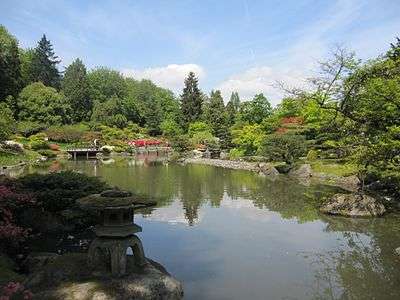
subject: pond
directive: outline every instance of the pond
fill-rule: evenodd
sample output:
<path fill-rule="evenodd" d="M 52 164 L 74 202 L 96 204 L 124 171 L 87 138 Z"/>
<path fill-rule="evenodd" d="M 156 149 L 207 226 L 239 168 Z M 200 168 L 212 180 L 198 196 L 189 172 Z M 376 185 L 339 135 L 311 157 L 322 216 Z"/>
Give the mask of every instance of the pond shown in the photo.
<path fill-rule="evenodd" d="M 382 218 L 368 219 L 355 219 L 327 216 L 318 213 L 317 206 L 323 198 L 337 191 L 333 187 L 321 186 L 306 187 L 284 178 L 274 181 L 248 171 L 231 170 L 201 165 L 166 164 L 148 157 L 144 159 L 113 159 L 106 161 L 92 160 L 56 161 L 40 171 L 67 169 L 78 170 L 90 175 L 100 176 L 110 184 L 155 198 L 159 206 L 136 216 L 136 222 L 144 228 L 140 234 L 147 256 L 161 263 L 171 273 L 184 284 L 185 299 L 396 299 L 400 299 L 400 260 L 393 251 L 400 246 L 400 215 L 393 212 Z"/>

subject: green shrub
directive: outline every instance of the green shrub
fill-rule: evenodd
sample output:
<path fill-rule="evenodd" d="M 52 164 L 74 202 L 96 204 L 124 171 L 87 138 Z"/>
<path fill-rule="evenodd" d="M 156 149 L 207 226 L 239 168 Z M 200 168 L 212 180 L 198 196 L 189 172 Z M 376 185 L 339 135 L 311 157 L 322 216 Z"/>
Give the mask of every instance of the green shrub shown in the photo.
<path fill-rule="evenodd" d="M 29 143 L 30 148 L 33 150 L 49 149 L 49 143 L 47 141 L 43 140 L 34 140 Z"/>
<path fill-rule="evenodd" d="M 307 160 L 309 161 L 313 161 L 317 160 L 318 156 L 318 152 L 315 150 L 311 149 L 308 153 L 307 156 Z"/>
<path fill-rule="evenodd" d="M 39 154 L 48 158 L 54 158 L 58 155 L 51 150 L 39 150 L 38 152 Z"/>
<path fill-rule="evenodd" d="M 267 136 L 262 145 L 261 154 L 267 157 L 272 161 L 283 161 L 290 165 L 294 163 L 296 159 L 300 157 L 305 154 L 306 148 L 306 141 L 304 136 L 297 135 L 291 134 L 272 134 Z"/>
<path fill-rule="evenodd" d="M 88 130 L 89 132 L 89 128 L 87 125 L 81 124 L 74 124 L 76 125 L 54 126 L 51 127 L 46 130 L 46 134 L 48 137 L 50 141 L 65 143 L 73 143 L 77 142 L 82 141 L 84 135 Z"/>
<path fill-rule="evenodd" d="M 17 132 L 24 136 L 24 137 L 28 137 L 35 134 L 40 132 L 41 131 L 46 129 L 46 127 L 43 123 L 32 121 L 19 121 L 17 127 Z"/>
<path fill-rule="evenodd" d="M 236 148 L 234 148 L 229 151 L 229 159 L 234 160 L 239 159 L 241 157 L 245 156 L 245 152 L 246 151 L 242 150 Z"/>
<path fill-rule="evenodd" d="M 55 212 L 70 208 L 74 205 L 76 200 L 87 195 L 101 192 L 109 187 L 97 177 L 92 177 L 82 174 L 70 171 L 62 171 L 64 172 L 45 174 L 30 174 L 20 178 L 17 181 L 21 188 L 33 193 L 38 202 L 41 202 L 45 210 Z"/>
<path fill-rule="evenodd" d="M 13 117 L 13 115 L 11 109 L 4 103 L 0 103 L 0 116 L 1 114 L 0 123 L 0 142 L 8 139 L 11 135 L 11 134 L 15 132 L 16 123 Z"/>
<path fill-rule="evenodd" d="M 177 135 L 179 136 L 172 137 L 170 141 L 171 143 L 172 148 L 176 151 L 180 153 L 188 151 L 193 149 L 192 145 L 189 141 L 189 139 L 187 135 Z"/>

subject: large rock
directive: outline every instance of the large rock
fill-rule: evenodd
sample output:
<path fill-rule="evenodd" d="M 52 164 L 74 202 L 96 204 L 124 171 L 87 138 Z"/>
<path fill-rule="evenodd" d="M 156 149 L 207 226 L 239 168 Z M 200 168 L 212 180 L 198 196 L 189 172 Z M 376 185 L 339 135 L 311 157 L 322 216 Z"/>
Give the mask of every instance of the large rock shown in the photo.
<path fill-rule="evenodd" d="M 356 217 L 360 217 L 379 216 L 385 214 L 385 207 L 374 198 L 370 196 L 363 194 L 335 194 L 332 198 L 327 201 L 320 209 L 321 212 L 329 214 Z"/>
<path fill-rule="evenodd" d="M 278 170 L 271 164 L 269 163 L 259 163 L 258 166 L 260 171 L 263 175 L 275 177 L 275 176 L 279 175 L 279 174 Z"/>
<path fill-rule="evenodd" d="M 65 300 L 116 299 L 150 299 L 154 300 L 159 299 L 174 300 L 183 298 L 183 291 L 182 284 L 175 279 L 159 264 L 151 260 L 147 259 L 144 267 L 138 270 L 130 256 L 128 262 L 129 274 L 123 277 L 114 278 L 106 271 L 96 275 L 87 267 L 86 260 L 86 254 L 77 253 L 71 254 L 72 253 L 57 256 L 51 255 L 47 258 L 42 254 L 35 258 L 30 259 L 30 264 L 33 272 L 23 284 L 34 293 L 34 299 L 61 299 Z"/>
<path fill-rule="evenodd" d="M 292 169 L 289 172 L 289 176 L 294 177 L 301 180 L 306 180 L 311 178 L 312 176 L 312 169 L 310 165 L 311 164 L 301 164 L 300 167 Z"/>
<path fill-rule="evenodd" d="M 4 144 L 3 148 L 18 152 L 22 152 L 24 151 L 24 147 L 23 144 L 14 141 L 8 140 L 10 141 L 5 141 Z"/>

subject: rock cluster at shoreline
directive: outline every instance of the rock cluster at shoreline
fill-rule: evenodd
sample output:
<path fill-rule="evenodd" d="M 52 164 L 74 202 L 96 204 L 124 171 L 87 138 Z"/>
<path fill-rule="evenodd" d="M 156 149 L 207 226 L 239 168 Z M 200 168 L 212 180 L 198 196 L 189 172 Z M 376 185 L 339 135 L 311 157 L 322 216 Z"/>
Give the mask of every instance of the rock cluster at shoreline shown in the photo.
<path fill-rule="evenodd" d="M 186 158 L 181 161 L 181 163 L 185 163 L 200 164 L 232 169 L 246 170 L 256 172 L 272 178 L 274 178 L 281 173 L 288 173 L 289 177 L 299 181 L 299 183 L 306 184 L 308 185 L 311 181 L 320 182 L 328 185 L 337 186 L 345 190 L 352 192 L 358 191 L 360 183 L 359 179 L 355 176 L 339 176 L 328 174 L 314 172 L 309 164 L 303 164 L 293 168 L 285 168 L 285 172 L 279 172 L 282 168 L 277 166 L 275 167 L 269 163 L 264 163 L 240 161 L 216 159 L 200 158 Z"/>
<path fill-rule="evenodd" d="M 320 209 L 321 212 L 329 214 L 346 216 L 355 217 L 364 217 L 379 216 L 383 215 L 386 211 L 384 205 L 380 203 L 374 198 L 370 196 L 364 194 L 360 194 L 336 194 L 331 197 Z"/>
<path fill-rule="evenodd" d="M 218 159 L 198 158 L 187 158 L 182 162 L 187 163 L 202 164 L 207 165 L 225 168 L 232 169 L 236 169 L 254 171 L 258 172 L 259 170 L 258 163 L 241 161 L 227 160 Z"/>
<path fill-rule="evenodd" d="M 34 292 L 34 299 L 86 300 L 95 299 L 109 300 L 114 299 L 127 299 L 178 300 L 183 298 L 183 288 L 181 283 L 174 278 L 158 263 L 148 259 L 146 264 L 142 269 L 129 272 L 128 275 L 121 277 L 112 277 L 106 272 L 97 275 L 92 273 L 86 265 L 86 254 L 78 253 L 72 253 L 61 255 L 46 253 L 39 253 L 33 256 L 28 261 L 28 267 L 32 273 L 23 284 Z M 128 258 L 128 267 L 134 268 L 134 264 L 131 257 Z"/>

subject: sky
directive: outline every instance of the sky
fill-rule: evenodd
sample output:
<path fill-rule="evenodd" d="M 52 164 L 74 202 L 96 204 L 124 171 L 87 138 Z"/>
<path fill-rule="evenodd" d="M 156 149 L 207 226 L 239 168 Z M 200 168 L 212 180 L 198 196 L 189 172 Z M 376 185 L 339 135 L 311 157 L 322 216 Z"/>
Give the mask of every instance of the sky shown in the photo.
<path fill-rule="evenodd" d="M 18 38 L 21 47 L 34 47 L 44 33 L 53 44 L 55 52 L 63 60 L 59 69 L 63 69 L 76 58 L 81 58 L 89 69 L 99 66 L 106 66 L 120 71 L 126 76 L 140 79 L 144 78 L 153 80 L 156 84 L 170 89 L 178 95 L 182 90 L 184 78 L 189 71 L 194 71 L 199 78 L 200 87 L 206 92 L 219 88 L 227 102 L 232 91 L 237 91 L 243 100 L 251 99 L 256 93 L 263 93 L 275 105 L 281 101 L 282 93 L 275 82 L 284 82 L 290 86 L 301 86 L 317 67 L 317 63 L 327 58 L 337 44 L 356 52 L 357 56 L 364 60 L 375 57 L 384 52 L 400 33 L 400 0 L 373 0 L 369 1 L 355 0 L 263 0 L 244 0 L 220 1 L 214 0 L 166 1 L 110 1 L 0 0 L 0 24 L 5 25 L 10 32 Z"/>

